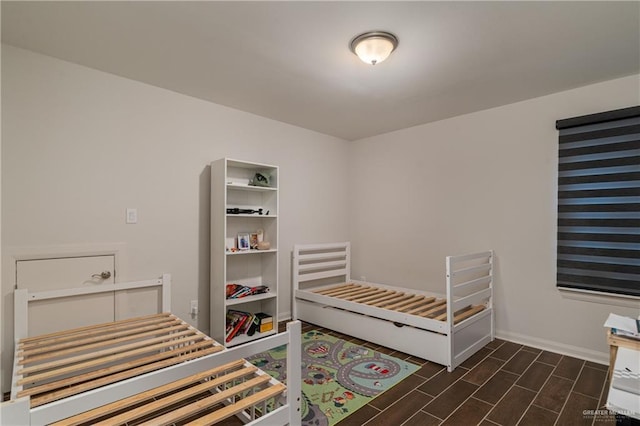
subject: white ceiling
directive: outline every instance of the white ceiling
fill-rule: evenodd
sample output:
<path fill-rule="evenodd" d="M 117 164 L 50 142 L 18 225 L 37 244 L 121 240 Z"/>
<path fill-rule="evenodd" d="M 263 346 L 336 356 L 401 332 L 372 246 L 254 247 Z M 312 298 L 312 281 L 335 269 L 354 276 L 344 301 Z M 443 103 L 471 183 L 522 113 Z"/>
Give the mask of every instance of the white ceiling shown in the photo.
<path fill-rule="evenodd" d="M 250 2 L 55 2 L 2 2 L 2 42 L 178 92 L 348 140 L 353 140 L 640 72 L 640 2 L 272 2 L 268 1 Z M 399 47 L 386 62 L 368 67 L 347 49 L 351 38 L 368 30 L 384 30 L 398 35 Z"/>

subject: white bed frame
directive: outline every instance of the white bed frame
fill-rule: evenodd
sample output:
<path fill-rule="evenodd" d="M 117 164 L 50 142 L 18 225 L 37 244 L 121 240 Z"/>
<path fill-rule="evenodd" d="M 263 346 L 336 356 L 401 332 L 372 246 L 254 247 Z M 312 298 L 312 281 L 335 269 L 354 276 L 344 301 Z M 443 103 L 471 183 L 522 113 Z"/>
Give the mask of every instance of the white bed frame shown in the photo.
<path fill-rule="evenodd" d="M 449 373 L 494 338 L 492 291 L 493 251 L 488 251 L 461 256 L 446 256 L 446 320 L 437 320 L 369 304 L 362 304 L 317 293 L 333 287 L 338 283 L 352 283 L 398 291 L 408 295 L 434 295 L 427 292 L 353 280 L 350 277 L 350 242 L 325 244 L 295 245 L 293 255 L 293 318 L 302 320 L 391 348 L 446 366 Z M 454 314 L 471 305 L 485 308 L 463 320 L 454 323 Z"/>
<path fill-rule="evenodd" d="M 287 370 L 288 384 L 285 394 L 285 403 L 267 414 L 257 418 L 253 418 L 245 412 L 236 415 L 244 422 L 253 425 L 299 425 L 301 421 L 300 410 L 301 382 L 301 324 L 295 321 L 288 324 L 286 332 L 255 341 L 249 344 L 218 352 L 98 388 L 32 408 L 29 396 L 17 397 L 19 390 L 18 357 L 14 357 L 11 399 L 0 405 L 0 420 L 3 425 L 39 425 L 48 424 L 156 388 L 203 371 L 215 368 L 283 345 L 287 345 Z M 14 297 L 15 313 L 14 324 L 16 348 L 20 339 L 27 337 L 28 323 L 28 303 L 34 301 L 151 287 L 160 287 L 162 296 L 162 312 L 170 312 L 171 300 L 171 276 L 165 273 L 160 279 L 116 284 L 108 287 L 77 288 L 33 293 L 29 293 L 27 289 L 15 290 Z M 268 384 L 273 385 L 279 384 L 278 380 L 271 379 Z"/>

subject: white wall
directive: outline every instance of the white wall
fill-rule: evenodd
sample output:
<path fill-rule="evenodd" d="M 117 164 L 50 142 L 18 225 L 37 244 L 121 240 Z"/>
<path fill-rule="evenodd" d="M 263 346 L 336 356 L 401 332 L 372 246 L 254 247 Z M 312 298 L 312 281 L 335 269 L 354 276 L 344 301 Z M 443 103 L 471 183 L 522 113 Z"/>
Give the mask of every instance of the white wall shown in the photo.
<path fill-rule="evenodd" d="M 126 243 L 127 276 L 119 279 L 147 279 L 169 271 L 173 276 L 173 311 L 188 320 L 189 300 L 198 298 L 200 302 L 200 315 L 194 323 L 204 330 L 208 329 L 209 238 L 210 162 L 223 157 L 280 165 L 280 306 L 281 316 L 290 313 L 290 251 L 294 243 L 343 240 L 347 239 L 347 145 L 345 141 L 27 51 L 7 46 L 2 46 L 2 247 L 35 247 L 106 243 Z M 12 352 L 12 278 L 4 276 L 2 281 L 3 391 L 7 390 Z M 138 208 L 139 224 L 125 225 L 125 210 L 128 206 Z"/>
<path fill-rule="evenodd" d="M 352 276 L 379 282 L 444 292 L 444 259 L 446 255 L 467 253 L 475 250 L 494 249 L 497 258 L 495 287 L 496 327 L 500 337 L 603 362 L 609 361 L 603 324 L 609 312 L 638 316 L 640 303 L 630 302 L 627 307 L 589 302 L 563 296 L 555 287 L 556 202 L 557 180 L 557 141 L 556 120 L 640 104 L 640 76 L 631 76 L 594 85 L 361 140 L 350 144 L 350 187 L 349 230 L 352 243 Z"/>

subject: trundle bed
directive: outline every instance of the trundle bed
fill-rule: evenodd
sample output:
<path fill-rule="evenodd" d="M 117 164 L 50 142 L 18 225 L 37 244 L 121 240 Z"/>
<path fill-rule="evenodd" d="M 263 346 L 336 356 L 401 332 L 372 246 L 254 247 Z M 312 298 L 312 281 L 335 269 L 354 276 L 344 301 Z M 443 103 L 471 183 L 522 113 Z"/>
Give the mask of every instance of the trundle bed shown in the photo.
<path fill-rule="evenodd" d="M 494 338 L 492 297 L 493 251 L 486 251 L 467 255 L 446 257 L 446 290 L 444 295 L 436 295 L 422 291 L 352 280 L 350 276 L 350 242 L 326 244 L 295 245 L 293 255 L 293 317 L 397 350 L 446 366 L 450 372 Z"/>
<path fill-rule="evenodd" d="M 170 276 L 166 273 L 161 279 L 88 288 L 31 293 L 26 290 L 15 290 L 15 351 L 11 399 L 1 405 L 2 424 L 10 425 L 143 424 L 213 424 L 236 414 L 243 422 L 255 425 L 300 424 L 300 322 L 289 323 L 285 332 L 228 350 L 200 331 L 170 313 Z M 163 313 L 31 337 L 27 337 L 28 303 L 40 300 L 150 287 L 161 286 Z M 287 375 L 290 385 L 286 386 L 243 359 L 282 345 L 287 345 Z"/>

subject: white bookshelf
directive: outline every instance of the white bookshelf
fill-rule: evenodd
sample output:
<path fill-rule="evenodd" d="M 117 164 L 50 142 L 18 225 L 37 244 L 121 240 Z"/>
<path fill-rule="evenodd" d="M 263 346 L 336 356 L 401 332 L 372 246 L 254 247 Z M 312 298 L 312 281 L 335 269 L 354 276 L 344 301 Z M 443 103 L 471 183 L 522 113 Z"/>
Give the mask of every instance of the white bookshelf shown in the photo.
<path fill-rule="evenodd" d="M 264 164 L 224 158 L 211 163 L 211 254 L 210 323 L 211 337 L 228 347 L 234 346 L 277 333 L 278 303 L 278 211 L 279 207 L 278 186 L 278 167 Z M 226 343 L 226 314 L 229 309 L 253 313 L 263 312 L 272 316 L 274 323 L 274 330 L 262 333 L 256 332 L 253 336 L 239 335 Z M 266 250 L 253 249 L 241 251 L 229 251 L 228 243 L 231 238 L 236 246 L 238 234 L 250 234 L 263 229 L 263 240 L 269 242 L 271 246 Z M 233 299 L 226 299 L 226 285 L 232 283 L 253 287 L 263 285 L 269 287 L 268 293 Z M 257 172 L 269 177 L 269 187 L 257 186 L 249 184 Z M 261 210 L 262 214 L 254 213 L 228 213 L 228 208 L 246 210 Z"/>

